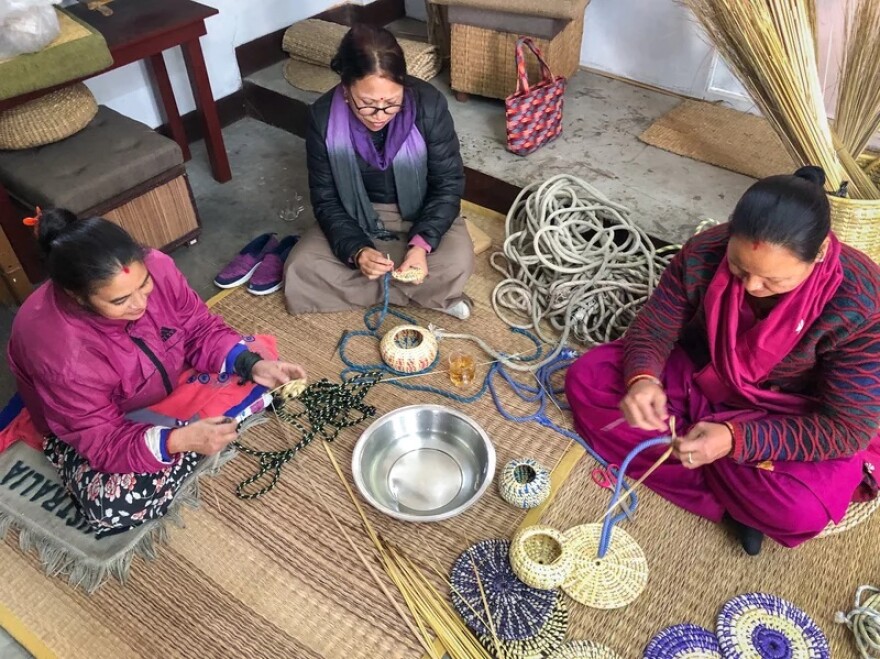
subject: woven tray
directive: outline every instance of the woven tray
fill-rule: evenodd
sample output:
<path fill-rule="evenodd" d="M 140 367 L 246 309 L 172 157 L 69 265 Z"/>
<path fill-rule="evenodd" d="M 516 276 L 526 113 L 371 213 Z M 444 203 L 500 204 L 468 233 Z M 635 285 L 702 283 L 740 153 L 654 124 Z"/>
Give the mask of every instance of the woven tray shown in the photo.
<path fill-rule="evenodd" d="M 38 98 L 0 113 L 0 149 L 11 150 L 21 150 L 41 146 L 62 140 L 84 129 L 96 115 L 98 108 L 95 98 L 84 84 L 79 83 L 51 92 Z"/>
<path fill-rule="evenodd" d="M 572 641 L 564 644 L 551 654 L 546 659 L 622 659 L 618 654 L 606 646 L 591 641 L 582 640 L 578 641 Z"/>
<path fill-rule="evenodd" d="M 567 549 L 575 556 L 570 574 L 563 587 L 564 591 L 577 602 L 593 608 L 604 609 L 622 608 L 637 598 L 646 585 L 648 577 L 648 567 L 646 558 L 641 548 L 627 532 L 617 527 L 613 528 L 609 549 L 602 559 L 597 559 L 602 524 L 588 524 L 570 528 L 565 534 Z"/>
<path fill-rule="evenodd" d="M 868 520 L 880 507 L 880 495 L 871 500 L 866 502 L 855 502 L 850 504 L 846 514 L 839 524 L 829 523 L 827 527 L 820 533 L 818 537 L 826 537 L 838 534 L 851 529 Z"/>
<path fill-rule="evenodd" d="M 501 656 L 507 659 L 535 659 L 542 657 L 556 649 L 564 642 L 569 626 L 569 606 L 567 598 L 561 596 L 557 598 L 555 607 L 548 621 L 535 636 L 521 641 L 498 641 L 498 647 L 490 636 L 479 636 L 480 641 L 489 652 Z M 499 653 L 499 648 L 503 654 Z"/>

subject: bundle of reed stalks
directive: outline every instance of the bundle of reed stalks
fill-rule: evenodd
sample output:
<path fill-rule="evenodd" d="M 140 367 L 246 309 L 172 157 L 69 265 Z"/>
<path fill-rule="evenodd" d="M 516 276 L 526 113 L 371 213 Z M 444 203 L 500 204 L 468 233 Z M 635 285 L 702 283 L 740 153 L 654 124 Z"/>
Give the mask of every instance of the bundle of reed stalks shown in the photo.
<path fill-rule="evenodd" d="M 494 646 L 500 650 L 494 655 L 489 653 L 466 625 L 447 599 L 425 575 L 419 566 L 405 555 L 402 550 L 383 540 L 370 522 L 334 456 L 329 443 L 323 442 L 324 446 L 332 465 L 361 519 L 363 527 L 373 547 L 374 562 L 360 550 L 351 535 L 341 523 L 328 505 L 324 502 L 324 508 L 340 530 L 353 551 L 371 575 L 385 596 L 431 659 L 443 659 L 444 653 L 453 659 L 504 659 L 497 639 L 493 636 Z M 404 600 L 408 614 L 403 609 L 373 566 L 376 559 Z M 488 618 L 488 607 L 484 599 Z M 490 619 L 489 626 L 494 630 Z"/>
<path fill-rule="evenodd" d="M 847 4 L 847 17 L 845 33 L 845 47 L 839 83 L 835 115 L 835 130 L 843 147 L 853 156 L 857 156 L 863 152 L 871 138 L 880 128 L 880 3 L 876 0 L 850 0 Z"/>
<path fill-rule="evenodd" d="M 760 108 L 796 162 L 821 166 L 826 172 L 826 189 L 834 194 L 848 180 L 848 196 L 857 199 L 879 199 L 880 192 L 857 163 L 852 153 L 833 132 L 827 117 L 817 63 L 817 28 L 816 9 L 813 0 L 685 0 L 734 73 Z M 864 0 L 870 5 L 877 0 Z"/>

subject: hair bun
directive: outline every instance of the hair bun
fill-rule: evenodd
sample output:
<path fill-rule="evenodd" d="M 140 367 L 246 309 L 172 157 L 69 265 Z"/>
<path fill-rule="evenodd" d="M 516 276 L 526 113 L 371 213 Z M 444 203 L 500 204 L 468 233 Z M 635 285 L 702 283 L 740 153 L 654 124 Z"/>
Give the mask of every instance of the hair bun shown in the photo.
<path fill-rule="evenodd" d="M 794 176 L 807 180 L 821 187 L 825 185 L 826 179 L 825 172 L 821 167 L 815 166 L 803 166 L 794 173 Z"/>
<path fill-rule="evenodd" d="M 57 208 L 50 208 L 40 212 L 37 228 L 37 237 L 40 248 L 44 255 L 48 256 L 56 240 L 78 221 L 77 215 L 65 209 Z"/>

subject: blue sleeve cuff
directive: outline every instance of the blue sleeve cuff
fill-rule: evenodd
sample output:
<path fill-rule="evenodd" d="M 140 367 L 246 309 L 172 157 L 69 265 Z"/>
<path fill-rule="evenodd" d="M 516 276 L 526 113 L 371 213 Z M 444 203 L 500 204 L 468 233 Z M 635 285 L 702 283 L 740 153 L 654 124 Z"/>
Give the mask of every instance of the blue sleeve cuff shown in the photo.
<path fill-rule="evenodd" d="M 247 346 L 242 341 L 233 347 L 226 356 L 223 366 L 220 372 L 222 374 L 234 372 L 235 361 L 240 354 L 248 350 Z"/>
<path fill-rule="evenodd" d="M 168 446 L 167 448 L 168 440 L 172 429 L 164 429 L 160 431 L 160 435 L 159 448 L 162 462 L 171 462 L 172 458 L 168 451 Z"/>

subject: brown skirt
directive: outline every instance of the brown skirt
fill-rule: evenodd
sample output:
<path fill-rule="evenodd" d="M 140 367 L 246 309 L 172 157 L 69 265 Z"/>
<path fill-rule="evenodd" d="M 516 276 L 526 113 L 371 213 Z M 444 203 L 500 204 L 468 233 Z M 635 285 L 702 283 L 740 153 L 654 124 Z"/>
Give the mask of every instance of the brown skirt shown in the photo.
<path fill-rule="evenodd" d="M 284 289 L 287 308 L 290 314 L 331 312 L 370 307 L 383 301 L 383 279 L 369 280 L 357 269 L 339 260 L 334 254 L 321 228 L 317 224 L 304 234 L 292 250 L 286 264 Z M 427 256 L 429 274 L 423 283 L 416 285 L 390 280 L 390 303 L 397 306 L 415 305 L 443 312 L 464 298 L 463 290 L 474 268 L 473 244 L 463 218 L 457 218 L 444 236 L 438 248 Z M 403 220 L 396 205 L 375 203 L 375 208 L 386 229 L 398 235 L 398 240 L 374 241 L 377 250 L 390 256 L 397 265 L 401 264 L 408 249 L 407 234 L 411 223 Z"/>

